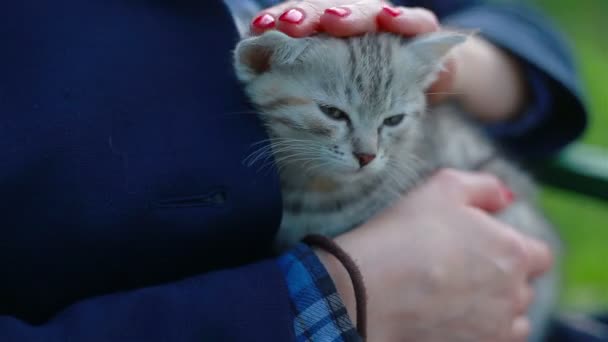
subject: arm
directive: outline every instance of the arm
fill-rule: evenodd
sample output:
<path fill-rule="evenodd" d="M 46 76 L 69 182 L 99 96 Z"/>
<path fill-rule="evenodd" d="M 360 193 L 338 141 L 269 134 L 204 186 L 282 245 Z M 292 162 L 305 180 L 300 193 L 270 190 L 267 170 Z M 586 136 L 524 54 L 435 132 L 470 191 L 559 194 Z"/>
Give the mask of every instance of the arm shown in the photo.
<path fill-rule="evenodd" d="M 280 270 L 275 260 L 270 260 L 235 269 L 216 272 L 186 279 L 179 282 L 94 298 L 74 304 L 43 325 L 34 326 L 10 316 L 0 316 L 0 335 L 3 341 L 140 341 L 220 341 L 237 340 L 260 341 L 293 341 L 292 319 L 289 307 L 288 293 Z"/>
<path fill-rule="evenodd" d="M 532 10 L 523 6 L 486 4 L 480 1 L 430 1 L 419 2 L 435 12 L 445 25 L 463 28 L 478 29 L 481 38 L 473 39 L 470 48 L 459 63 L 461 79 L 455 79 L 454 90 L 463 94 L 464 101 L 472 111 L 485 114 L 480 117 L 487 123 L 487 131 L 505 146 L 518 154 L 530 157 L 554 153 L 581 134 L 586 124 L 586 113 L 581 87 L 573 60 L 563 39 L 543 16 Z"/>
<path fill-rule="evenodd" d="M 467 174 L 456 171 L 443 170 L 391 207 L 360 227 L 335 238 L 335 242 L 357 262 L 367 289 L 367 332 L 370 341 L 451 341 L 456 336 L 464 340 L 478 341 L 487 340 L 490 335 L 494 341 L 524 340 L 531 328 L 525 314 L 533 296 L 528 280 L 544 272 L 550 265 L 550 254 L 544 245 L 525 238 L 511 228 L 494 221 L 478 208 L 494 212 L 509 204 L 511 200 L 504 192 L 504 186 L 492 176 Z M 342 267 L 331 255 L 317 251 L 317 255 L 336 285 L 337 291 L 344 300 L 348 311 L 353 314 L 352 284 Z M 515 266 L 503 268 L 497 273 L 495 260 L 512 260 L 506 264 Z M 471 307 L 469 303 L 495 303 L 482 307 Z M 304 260 L 312 260 L 311 253 L 303 251 Z M 325 317 L 334 315 L 342 311 L 331 310 Z M 320 314 L 316 309 L 303 312 Z M 462 315 L 463 308 L 469 308 L 467 315 Z M 310 291 L 308 286 L 297 293 Z M 526 255 L 526 262 L 522 263 L 520 257 Z M 432 203 L 427 209 L 423 203 Z M 324 287 L 317 281 L 317 287 Z M 338 317 L 336 325 L 341 325 Z"/>

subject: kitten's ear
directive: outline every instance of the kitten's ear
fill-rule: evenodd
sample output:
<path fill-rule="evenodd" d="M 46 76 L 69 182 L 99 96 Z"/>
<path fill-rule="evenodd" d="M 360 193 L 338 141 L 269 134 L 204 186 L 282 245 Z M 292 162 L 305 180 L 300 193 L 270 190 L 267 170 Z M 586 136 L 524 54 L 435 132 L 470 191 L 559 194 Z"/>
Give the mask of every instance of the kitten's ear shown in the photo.
<path fill-rule="evenodd" d="M 294 62 L 299 55 L 303 52 L 306 47 L 306 38 L 295 39 L 290 37 L 283 33 L 278 31 L 269 31 L 260 36 L 248 38 L 241 41 L 237 46 L 234 53 L 234 61 L 237 77 L 244 82 L 248 82 L 260 75 L 270 70 L 273 66 L 280 65 L 286 65 Z"/>
<path fill-rule="evenodd" d="M 443 66 L 444 59 L 453 48 L 463 43 L 467 40 L 467 36 L 463 34 L 452 32 L 440 32 L 423 35 L 410 41 L 405 48 L 411 64 L 412 59 L 416 61 L 415 66 L 417 70 L 419 77 L 425 88 L 431 85 L 436 79 Z"/>

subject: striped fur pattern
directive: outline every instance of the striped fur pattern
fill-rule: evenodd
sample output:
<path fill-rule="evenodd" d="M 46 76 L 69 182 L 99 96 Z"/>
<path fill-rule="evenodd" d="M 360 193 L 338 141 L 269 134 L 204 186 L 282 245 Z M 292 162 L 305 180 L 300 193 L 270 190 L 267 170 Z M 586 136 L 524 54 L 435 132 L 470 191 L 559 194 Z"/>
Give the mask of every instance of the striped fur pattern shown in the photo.
<path fill-rule="evenodd" d="M 450 46 L 465 39 L 458 35 L 442 35 L 435 43 L 445 45 L 432 60 L 422 60 L 425 51 L 408 50 L 411 41 L 390 35 L 371 35 L 345 40 L 322 37 L 295 40 L 277 32 L 270 32 L 259 38 L 251 38 L 237 48 L 237 69 L 251 99 L 258 109 L 271 137 L 269 148 L 264 147 L 247 160 L 253 164 L 266 159 L 264 153 L 272 153 L 279 168 L 282 180 L 284 208 L 283 221 L 279 235 L 279 243 L 285 248 L 310 233 L 336 235 L 364 221 L 388 205 L 420 178 L 420 173 L 426 162 L 413 152 L 419 140 L 421 118 L 426 110 L 424 88 L 432 79 L 433 73 L 439 71 L 439 61 Z M 322 107 L 338 108 L 348 119 L 333 119 L 323 112 Z M 375 159 L 364 167 L 360 167 L 356 153 L 376 155 Z M 397 126 L 383 125 L 385 119 L 403 114 L 403 119 Z M 241 64 L 239 59 L 252 57 L 248 54 L 265 56 L 268 60 L 245 61 Z"/>
<path fill-rule="evenodd" d="M 528 234 L 549 241 L 554 248 L 558 249 L 558 239 L 540 211 L 534 205 L 534 186 L 527 176 L 506 159 L 465 115 L 454 104 L 432 109 L 427 109 L 425 91 L 441 69 L 441 62 L 452 47 L 464 41 L 466 37 L 451 33 L 435 33 L 411 40 L 385 33 L 342 39 L 320 36 L 296 40 L 278 32 L 267 32 L 263 36 L 244 39 L 235 50 L 235 66 L 238 77 L 244 82 L 246 91 L 266 126 L 270 137 L 269 143 L 260 147 L 246 159 L 253 166 L 275 161 L 281 176 L 284 207 L 283 218 L 277 240 L 279 250 L 291 246 L 309 233 L 337 235 L 365 221 L 393 202 L 440 167 L 451 167 L 468 170 L 479 169 L 496 174 L 515 191 L 518 201 L 498 217 Z M 534 331 L 531 341 L 540 341 L 554 302 L 556 275 L 552 272 L 537 283 L 537 299 L 530 314 Z M 359 154 L 376 155 L 372 161 L 363 165 L 357 160 Z"/>

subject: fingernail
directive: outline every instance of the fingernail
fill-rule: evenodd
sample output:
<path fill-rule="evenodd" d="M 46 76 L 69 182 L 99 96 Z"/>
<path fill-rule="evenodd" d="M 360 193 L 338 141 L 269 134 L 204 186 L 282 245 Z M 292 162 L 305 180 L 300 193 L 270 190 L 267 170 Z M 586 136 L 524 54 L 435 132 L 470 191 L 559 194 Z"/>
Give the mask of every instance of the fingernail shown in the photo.
<path fill-rule="evenodd" d="M 257 17 L 253 20 L 252 25 L 258 28 L 263 29 L 267 29 L 271 28 L 275 26 L 275 20 L 273 16 L 269 14 L 266 13 L 261 15 Z"/>
<path fill-rule="evenodd" d="M 401 10 L 388 6 L 383 6 L 382 9 L 384 12 L 393 17 L 396 17 L 400 15 L 401 14 Z"/>
<path fill-rule="evenodd" d="M 285 22 L 293 24 L 298 24 L 302 22 L 304 18 L 304 14 L 301 10 L 297 9 L 290 9 L 282 14 L 279 18 L 279 20 Z"/>
<path fill-rule="evenodd" d="M 515 199 L 515 195 L 511 189 L 506 186 L 503 186 L 502 189 L 504 198 L 505 198 L 508 203 L 512 203 Z"/>
<path fill-rule="evenodd" d="M 346 17 L 351 14 L 351 10 L 347 8 L 341 7 L 330 7 L 332 8 L 327 8 L 325 11 L 326 14 L 329 14 L 337 16 L 342 18 L 345 17 Z"/>

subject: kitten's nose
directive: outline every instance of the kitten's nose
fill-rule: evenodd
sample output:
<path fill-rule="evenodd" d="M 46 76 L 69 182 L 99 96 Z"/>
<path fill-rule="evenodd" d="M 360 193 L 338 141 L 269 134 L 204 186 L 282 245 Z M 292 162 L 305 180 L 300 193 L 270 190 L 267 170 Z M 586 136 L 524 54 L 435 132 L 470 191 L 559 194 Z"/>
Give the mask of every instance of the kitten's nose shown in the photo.
<path fill-rule="evenodd" d="M 376 156 L 375 154 L 358 153 L 354 153 L 355 156 L 359 162 L 361 168 L 365 166 L 374 160 Z"/>

